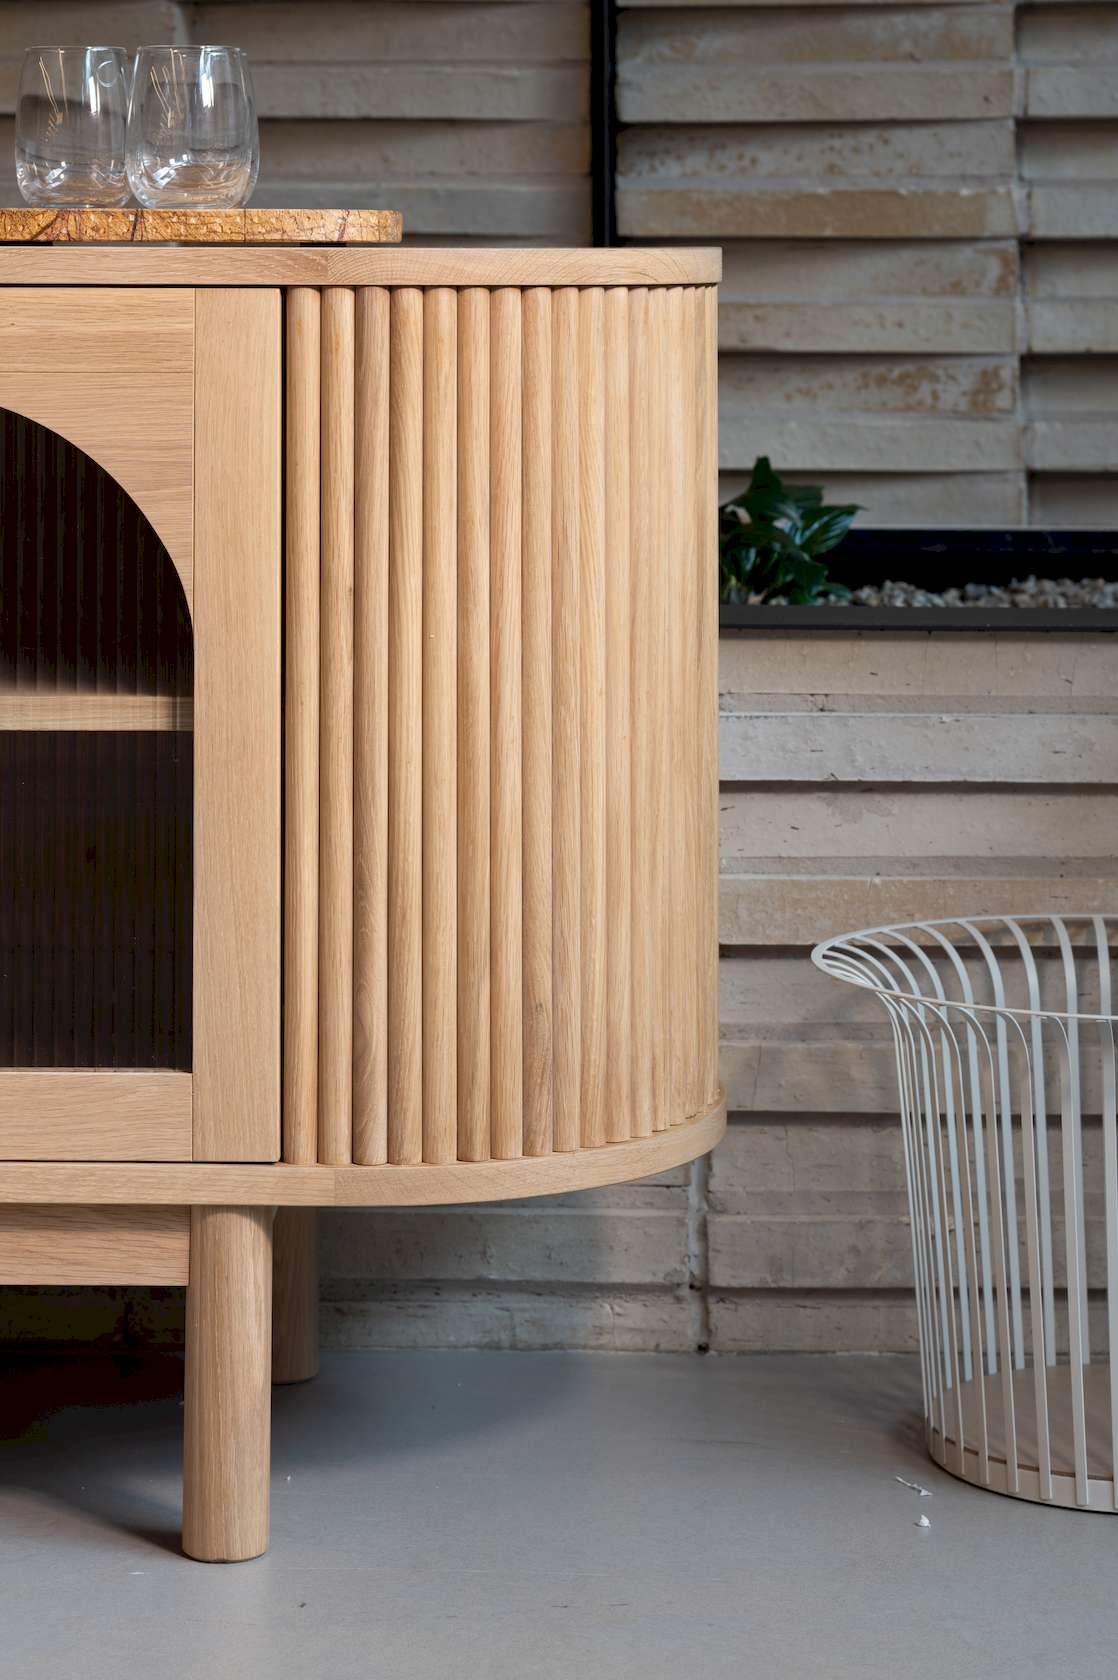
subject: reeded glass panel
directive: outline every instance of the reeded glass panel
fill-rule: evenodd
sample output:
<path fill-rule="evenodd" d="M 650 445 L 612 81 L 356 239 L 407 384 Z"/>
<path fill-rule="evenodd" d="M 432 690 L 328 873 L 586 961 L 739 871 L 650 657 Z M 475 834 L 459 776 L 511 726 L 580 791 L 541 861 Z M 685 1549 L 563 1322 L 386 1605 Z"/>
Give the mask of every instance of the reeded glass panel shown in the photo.
<path fill-rule="evenodd" d="M 126 492 L 96 463 L 56 434 L 9 411 L 0 410 L 0 1067 L 190 1067 L 192 775 L 192 640 L 185 598 L 171 558 Z"/>

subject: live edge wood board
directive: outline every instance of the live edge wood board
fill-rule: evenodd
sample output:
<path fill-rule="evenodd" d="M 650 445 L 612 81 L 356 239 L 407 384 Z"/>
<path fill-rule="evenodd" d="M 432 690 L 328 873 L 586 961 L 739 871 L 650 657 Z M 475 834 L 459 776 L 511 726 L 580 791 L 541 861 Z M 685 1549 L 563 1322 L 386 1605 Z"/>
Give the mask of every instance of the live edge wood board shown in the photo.
<path fill-rule="evenodd" d="M 716 253 L 701 251 L 450 251 L 332 246 L 94 245 L 0 244 L 0 441 L 8 500 L 0 559 L 0 900 L 0 1179 L 0 1282 L 66 1275 L 73 1282 L 136 1277 L 190 1277 L 186 1545 L 198 1557 L 251 1557 L 266 1541 L 266 1422 L 259 1390 L 269 1331 L 272 1209 L 283 1206 L 290 1264 L 275 1272 L 285 1376 L 313 1370 L 313 1233 L 300 1209 L 534 1196 L 651 1174 L 712 1148 L 725 1122 L 717 1059 Z M 51 508 L 26 571 L 20 508 Z M 245 1458 L 224 1457 L 229 1429 L 243 1436 Z"/>

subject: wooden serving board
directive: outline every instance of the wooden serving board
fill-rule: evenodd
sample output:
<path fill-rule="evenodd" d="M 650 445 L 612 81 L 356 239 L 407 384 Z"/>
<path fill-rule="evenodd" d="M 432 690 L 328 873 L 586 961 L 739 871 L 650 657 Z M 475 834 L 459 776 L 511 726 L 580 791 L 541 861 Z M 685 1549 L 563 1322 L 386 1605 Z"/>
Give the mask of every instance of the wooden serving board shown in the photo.
<path fill-rule="evenodd" d="M 402 237 L 402 216 L 398 211 L 362 209 L 186 209 L 96 208 L 62 209 L 21 207 L 0 209 L 0 244 L 93 243 L 170 243 L 200 245 L 372 245 L 398 243 Z"/>

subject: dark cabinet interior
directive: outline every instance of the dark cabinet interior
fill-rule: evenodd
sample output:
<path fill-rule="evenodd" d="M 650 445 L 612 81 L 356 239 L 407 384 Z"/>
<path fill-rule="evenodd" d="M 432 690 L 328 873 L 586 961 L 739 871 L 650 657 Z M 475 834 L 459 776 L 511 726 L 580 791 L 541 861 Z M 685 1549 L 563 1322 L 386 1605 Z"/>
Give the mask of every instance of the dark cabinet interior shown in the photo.
<path fill-rule="evenodd" d="M 189 1068 L 191 1055 L 192 635 L 186 600 L 172 559 L 130 497 L 98 464 L 59 435 L 19 415 L 0 409 L 0 1067 Z"/>

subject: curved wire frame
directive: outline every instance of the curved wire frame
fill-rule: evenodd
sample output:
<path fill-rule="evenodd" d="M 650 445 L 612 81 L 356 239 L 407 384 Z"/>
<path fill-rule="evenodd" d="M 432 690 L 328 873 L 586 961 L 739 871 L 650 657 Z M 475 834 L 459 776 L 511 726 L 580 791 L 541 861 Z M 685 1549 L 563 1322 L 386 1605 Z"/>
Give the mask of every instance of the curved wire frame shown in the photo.
<path fill-rule="evenodd" d="M 1113 963 L 1118 937 L 1118 915 L 981 917 L 873 928 L 824 941 L 811 956 L 824 973 L 876 995 L 892 1026 L 910 1214 L 926 1422 L 931 1454 L 953 1473 L 998 1491 L 1065 1505 L 1117 1511 L 1118 1395 L 1118 1188 Z"/>

